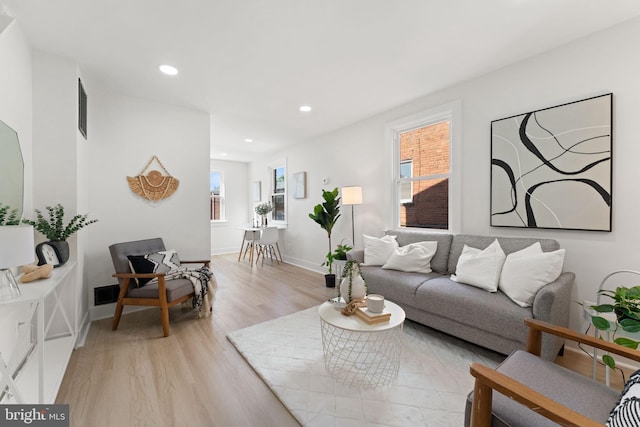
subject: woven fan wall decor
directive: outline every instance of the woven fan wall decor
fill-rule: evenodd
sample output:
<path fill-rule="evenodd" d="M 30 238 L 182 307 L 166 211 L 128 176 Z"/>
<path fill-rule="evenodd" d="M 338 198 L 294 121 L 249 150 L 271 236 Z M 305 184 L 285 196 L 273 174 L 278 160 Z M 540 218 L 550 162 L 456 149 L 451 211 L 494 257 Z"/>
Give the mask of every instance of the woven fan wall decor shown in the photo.
<path fill-rule="evenodd" d="M 128 184 L 132 191 L 141 197 L 150 200 L 155 201 L 167 198 L 173 194 L 177 189 L 179 185 L 179 180 L 171 176 L 159 159 L 154 155 L 144 168 L 137 176 L 131 177 L 127 176 Z M 150 170 L 145 176 L 145 173 L 155 159 L 165 173 L 165 176 L 159 170 Z"/>

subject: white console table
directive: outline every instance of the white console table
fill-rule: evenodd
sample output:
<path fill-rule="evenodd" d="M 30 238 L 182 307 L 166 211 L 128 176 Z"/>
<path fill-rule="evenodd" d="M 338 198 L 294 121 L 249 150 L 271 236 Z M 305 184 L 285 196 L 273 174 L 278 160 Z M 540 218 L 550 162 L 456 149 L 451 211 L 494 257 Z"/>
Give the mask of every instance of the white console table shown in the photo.
<path fill-rule="evenodd" d="M 0 305 L 24 306 L 27 320 L 17 325 L 18 335 L 14 352 L 9 356 L 0 353 L 0 403 L 5 404 L 54 403 L 59 388 L 76 341 L 76 318 L 75 275 L 76 263 L 70 260 L 64 265 L 53 270 L 50 278 L 19 285 L 22 295 L 12 300 L 0 301 Z"/>

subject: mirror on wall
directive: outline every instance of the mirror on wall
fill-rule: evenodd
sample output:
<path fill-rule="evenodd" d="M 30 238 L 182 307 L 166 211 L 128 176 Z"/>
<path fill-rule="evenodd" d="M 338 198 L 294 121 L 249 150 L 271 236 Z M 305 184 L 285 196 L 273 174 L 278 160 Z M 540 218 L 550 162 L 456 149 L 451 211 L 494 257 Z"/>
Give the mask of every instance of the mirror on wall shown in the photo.
<path fill-rule="evenodd" d="M 17 132 L 0 120 L 0 204 L 7 205 L 12 209 L 17 209 L 17 215 L 19 219 L 22 215 L 23 207 L 24 185 L 24 164 Z"/>

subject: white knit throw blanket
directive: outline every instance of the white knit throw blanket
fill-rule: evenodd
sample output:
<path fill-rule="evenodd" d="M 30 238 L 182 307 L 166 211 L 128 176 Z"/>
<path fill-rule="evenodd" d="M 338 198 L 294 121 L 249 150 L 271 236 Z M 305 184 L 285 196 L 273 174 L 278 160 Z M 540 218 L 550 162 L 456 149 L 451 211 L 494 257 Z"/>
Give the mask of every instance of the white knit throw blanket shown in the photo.
<path fill-rule="evenodd" d="M 192 307 L 198 308 L 198 317 L 206 316 L 211 313 L 214 294 L 217 283 L 213 273 L 208 267 L 204 266 L 198 269 L 183 267 L 171 270 L 165 273 L 165 280 L 170 280 L 184 278 L 191 281 L 195 294 L 192 300 Z M 157 280 L 155 277 L 152 282 Z"/>

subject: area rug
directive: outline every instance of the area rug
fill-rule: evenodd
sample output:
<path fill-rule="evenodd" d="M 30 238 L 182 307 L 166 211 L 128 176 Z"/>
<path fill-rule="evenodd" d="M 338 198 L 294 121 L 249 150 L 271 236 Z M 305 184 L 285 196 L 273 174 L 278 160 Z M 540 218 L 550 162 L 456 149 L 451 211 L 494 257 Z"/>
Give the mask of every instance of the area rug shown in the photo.
<path fill-rule="evenodd" d="M 466 396 L 473 388 L 473 378 L 469 373 L 469 363 L 478 362 L 494 367 L 505 357 L 406 320 L 403 331 L 403 345 L 398 379 L 393 385 L 376 389 L 359 389 L 339 384 L 329 376 L 324 364 L 320 323 L 317 306 L 306 310 L 230 333 L 228 338 L 299 423 L 307 427 L 348 426 L 463 426 Z"/>

